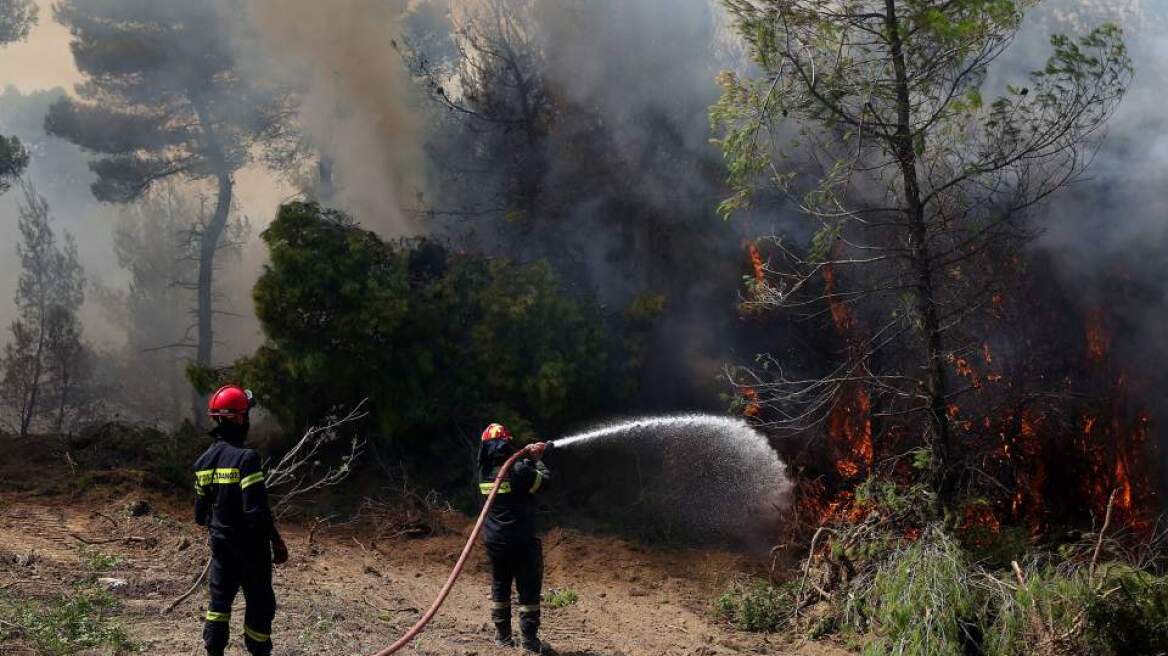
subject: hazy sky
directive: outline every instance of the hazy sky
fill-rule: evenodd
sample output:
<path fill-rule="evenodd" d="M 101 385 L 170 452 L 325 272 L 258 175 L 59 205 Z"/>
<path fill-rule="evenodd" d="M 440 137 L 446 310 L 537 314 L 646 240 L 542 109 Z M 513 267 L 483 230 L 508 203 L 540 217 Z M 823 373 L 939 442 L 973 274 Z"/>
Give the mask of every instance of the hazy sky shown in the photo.
<path fill-rule="evenodd" d="M 70 88 L 82 78 L 76 69 L 68 46 L 69 34 L 65 28 L 52 20 L 51 0 L 37 0 L 40 7 L 40 19 L 26 42 L 12 44 L 0 50 L 0 85 L 12 84 L 25 92 L 59 86 Z"/>

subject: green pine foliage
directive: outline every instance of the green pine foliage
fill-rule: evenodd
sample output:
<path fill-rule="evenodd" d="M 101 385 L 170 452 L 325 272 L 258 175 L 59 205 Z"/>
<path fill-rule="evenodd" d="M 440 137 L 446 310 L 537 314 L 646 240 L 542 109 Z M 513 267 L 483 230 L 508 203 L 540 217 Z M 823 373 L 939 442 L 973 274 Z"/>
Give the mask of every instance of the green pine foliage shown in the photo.
<path fill-rule="evenodd" d="M 639 357 L 628 357 L 661 305 L 643 300 L 627 315 L 607 316 L 589 295 L 571 292 L 543 261 L 526 264 L 455 251 L 429 238 L 386 242 L 357 226 L 344 215 L 307 202 L 286 204 L 262 237 L 270 250 L 270 261 L 252 293 L 266 339 L 263 346 L 225 372 L 192 371 L 192 380 L 204 390 L 227 378 L 251 386 L 262 405 L 290 429 L 298 429 L 368 397 L 373 431 L 387 438 L 413 458 L 452 453 L 489 420 L 502 421 L 522 437 L 553 436 L 558 429 L 594 416 L 629 390 Z"/>
<path fill-rule="evenodd" d="M 935 656 L 962 656 L 967 653 L 967 645 L 976 641 L 980 597 L 972 581 L 970 564 L 960 546 L 950 537 L 938 529 L 930 529 L 922 538 L 901 548 L 874 575 L 871 586 L 857 602 L 865 607 L 855 616 L 862 616 L 875 631 L 876 637 L 864 646 L 864 656 L 884 656 L 907 654 L 929 654 Z"/>

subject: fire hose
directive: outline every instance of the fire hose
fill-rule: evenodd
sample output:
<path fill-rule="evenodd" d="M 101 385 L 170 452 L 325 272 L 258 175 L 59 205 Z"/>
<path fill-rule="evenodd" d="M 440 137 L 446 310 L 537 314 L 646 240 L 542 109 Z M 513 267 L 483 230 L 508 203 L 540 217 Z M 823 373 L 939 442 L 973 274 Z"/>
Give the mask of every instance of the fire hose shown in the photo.
<path fill-rule="evenodd" d="M 496 497 L 502 481 L 513 465 L 519 458 L 529 453 L 532 448 L 539 445 L 534 444 L 523 448 L 511 456 L 503 463 L 493 481 L 493 485 L 473 528 L 454 567 L 433 603 L 423 616 L 404 634 L 396 641 L 389 646 L 377 652 L 372 656 L 388 656 L 395 653 L 415 638 L 435 615 L 447 597 L 461 573 L 466 561 L 481 530 L 487 515 Z"/>

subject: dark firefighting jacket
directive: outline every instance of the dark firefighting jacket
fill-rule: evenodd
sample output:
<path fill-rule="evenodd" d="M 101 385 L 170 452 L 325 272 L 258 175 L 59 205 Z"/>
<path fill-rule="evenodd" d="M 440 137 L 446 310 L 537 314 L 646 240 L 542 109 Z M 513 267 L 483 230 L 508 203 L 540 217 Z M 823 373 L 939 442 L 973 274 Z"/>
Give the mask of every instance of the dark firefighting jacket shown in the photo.
<path fill-rule="evenodd" d="M 542 462 L 521 458 L 512 467 L 502 482 L 495 500 L 485 520 L 483 529 L 484 541 L 489 544 L 512 545 L 525 545 L 535 538 L 535 495 L 548 489 L 552 475 Z M 507 440 L 491 440 L 482 444 L 479 461 L 479 490 L 484 497 L 490 494 L 494 479 L 504 461 L 515 452 L 515 447 Z"/>
<path fill-rule="evenodd" d="M 268 501 L 260 459 L 256 451 L 242 447 L 242 436 L 237 440 L 224 435 L 223 431 L 217 428 L 219 439 L 197 460 L 194 467 L 196 500 L 195 512 L 197 524 L 208 527 L 212 538 L 250 543 L 265 544 L 274 535 L 273 520 Z"/>

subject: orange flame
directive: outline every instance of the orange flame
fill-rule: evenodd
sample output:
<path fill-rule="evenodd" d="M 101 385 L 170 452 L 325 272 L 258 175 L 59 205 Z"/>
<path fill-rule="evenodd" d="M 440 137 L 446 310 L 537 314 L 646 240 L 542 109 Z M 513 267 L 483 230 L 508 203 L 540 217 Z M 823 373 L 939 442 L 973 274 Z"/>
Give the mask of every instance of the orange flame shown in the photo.
<path fill-rule="evenodd" d="M 756 282 L 761 285 L 765 283 L 766 277 L 764 263 L 759 250 L 755 242 L 750 240 L 747 245 L 753 276 Z"/>
<path fill-rule="evenodd" d="M 741 395 L 746 401 L 743 411 L 743 415 L 750 417 L 757 417 L 761 412 L 761 407 L 758 401 L 758 391 L 751 387 L 744 387 Z"/>
<path fill-rule="evenodd" d="M 1110 344 L 1110 338 L 1105 329 L 1102 312 L 1097 309 L 1089 312 L 1087 317 L 1086 336 L 1088 355 L 1089 360 L 1096 364 L 1100 363 L 1106 358 Z"/>
<path fill-rule="evenodd" d="M 834 269 L 831 264 L 827 264 L 822 268 L 825 285 L 825 292 L 833 320 L 838 331 L 843 335 L 848 336 L 855 325 L 855 319 L 851 310 L 835 293 L 835 280 Z"/>

